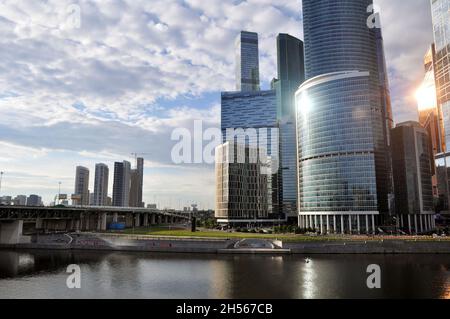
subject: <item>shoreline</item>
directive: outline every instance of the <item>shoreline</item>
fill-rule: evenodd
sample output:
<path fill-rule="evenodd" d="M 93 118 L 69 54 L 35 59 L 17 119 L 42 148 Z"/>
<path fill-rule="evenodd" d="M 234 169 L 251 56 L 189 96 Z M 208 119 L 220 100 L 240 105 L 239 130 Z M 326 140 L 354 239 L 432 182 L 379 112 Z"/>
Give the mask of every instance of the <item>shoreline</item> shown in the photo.
<path fill-rule="evenodd" d="M 400 239 L 360 240 L 340 240 L 328 241 L 324 240 L 297 242 L 270 241 L 276 244 L 275 249 L 247 247 L 236 248 L 235 245 L 241 240 L 237 239 L 182 238 L 158 237 L 112 234 L 91 234 L 83 233 L 69 236 L 71 242 L 65 243 L 59 242 L 66 237 L 46 236 L 39 236 L 40 242 L 14 245 L 0 245 L 0 250 L 42 250 L 65 251 L 102 251 L 119 252 L 180 253 L 230 255 L 298 255 L 307 254 L 311 255 L 318 254 L 324 255 L 353 254 L 371 255 L 378 254 L 450 254 L 450 240 L 413 240 Z"/>

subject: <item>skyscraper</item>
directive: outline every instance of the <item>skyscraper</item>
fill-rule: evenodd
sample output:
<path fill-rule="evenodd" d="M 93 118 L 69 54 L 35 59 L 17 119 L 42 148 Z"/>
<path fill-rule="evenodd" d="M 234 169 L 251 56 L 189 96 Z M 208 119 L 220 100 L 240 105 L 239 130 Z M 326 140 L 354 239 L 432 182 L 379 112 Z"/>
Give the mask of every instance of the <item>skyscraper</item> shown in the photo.
<path fill-rule="evenodd" d="M 216 148 L 216 210 L 215 215 L 217 219 L 218 223 L 235 225 L 261 224 L 268 221 L 269 217 L 273 217 L 270 206 L 271 200 L 269 197 L 269 175 L 265 172 L 267 161 L 262 160 L 258 155 L 260 148 L 232 142 L 227 142 Z"/>
<path fill-rule="evenodd" d="M 85 206 L 89 205 L 89 175 L 90 173 L 88 168 L 80 166 L 79 165 L 76 169 L 75 186 L 75 190 L 74 194 L 77 199 L 73 200 L 75 206 L 76 205 L 80 205 Z"/>
<path fill-rule="evenodd" d="M 443 152 L 445 148 L 445 144 L 440 123 L 440 114 L 437 102 L 436 88 L 434 68 L 434 58 L 435 56 L 434 45 L 432 45 L 424 57 L 424 64 L 425 74 L 423 82 L 416 95 L 418 100 L 419 122 L 427 132 L 430 140 L 430 150 L 432 161 L 431 165 L 433 178 L 433 193 L 437 198 L 439 195 L 434 157 L 438 154 Z"/>
<path fill-rule="evenodd" d="M 257 150 L 259 157 L 269 168 L 264 175 L 257 186 L 248 179 L 243 182 L 244 177 L 235 174 L 247 174 L 246 169 L 253 170 L 253 174 L 259 168 L 249 163 L 240 163 L 216 164 L 216 186 L 221 195 L 216 198 L 216 217 L 223 222 L 232 223 L 240 222 L 246 224 L 250 218 L 253 222 L 258 223 L 268 219 L 279 220 L 279 183 L 278 179 L 279 155 L 279 132 L 277 114 L 277 102 L 275 90 L 260 91 L 259 80 L 258 34 L 242 31 L 237 41 L 237 70 L 236 74 L 237 92 L 221 92 L 221 124 L 224 145 L 218 147 L 216 153 L 227 154 L 235 150 L 240 150 L 243 154 L 252 150 Z M 258 212 L 250 216 L 246 210 L 250 207 L 243 204 L 248 196 L 253 198 L 254 192 L 262 192 L 258 198 L 265 202 L 260 202 L 258 208 L 252 206 L 253 212 Z M 223 185 L 220 181 L 233 181 L 236 183 Z M 244 155 L 244 159 L 250 159 Z M 253 189 L 258 186 L 258 190 Z"/>
<path fill-rule="evenodd" d="M 113 206 L 118 207 L 129 207 L 130 203 L 130 199 L 131 175 L 131 164 L 127 160 L 122 162 L 116 162 L 114 168 L 113 198 Z"/>
<path fill-rule="evenodd" d="M 388 195 L 392 187 L 391 183 L 388 141 L 386 106 L 382 101 L 379 59 L 378 32 L 367 25 L 368 14 L 366 9 L 373 4 L 372 0 L 348 0 L 344 1 L 324 0 L 303 0 L 303 12 L 305 36 L 305 59 L 306 81 L 300 87 L 296 94 L 299 174 L 299 200 L 300 226 L 315 228 L 323 233 L 346 233 L 375 232 L 377 227 L 389 212 Z"/>
<path fill-rule="evenodd" d="M 222 152 L 234 147 L 241 148 L 258 149 L 260 155 L 270 161 L 271 170 L 264 179 L 268 185 L 259 185 L 266 193 L 262 198 L 268 201 L 264 205 L 260 202 L 260 208 L 267 207 L 268 211 L 264 214 L 274 220 L 278 220 L 281 216 L 279 216 L 279 168 L 279 132 L 277 120 L 277 113 L 276 92 L 272 90 L 267 91 L 249 92 L 222 92 L 222 130 L 224 139 L 223 143 L 232 142 L 231 146 L 222 145 Z M 218 167 L 216 165 L 216 173 L 225 172 L 228 176 L 222 176 L 222 179 L 228 178 L 232 179 L 237 178 L 229 175 L 240 172 L 246 168 L 255 168 L 251 165 L 243 165 L 237 170 L 228 171 L 226 170 L 217 171 Z M 224 189 L 231 192 L 241 187 L 240 193 L 246 192 L 247 183 L 235 184 L 233 190 L 231 186 Z M 230 204 L 229 208 L 245 210 L 242 205 L 236 208 Z M 217 183 L 219 183 L 219 175 L 216 175 Z M 232 199 L 230 194 L 224 198 Z M 233 213 L 229 213 L 230 216 L 239 214 Z M 222 207 L 222 221 L 224 215 Z M 231 129 L 234 134 L 229 134 Z M 243 211 L 241 215 L 246 215 Z M 217 152 L 221 151 L 220 147 Z M 240 146 L 232 146 L 238 144 Z M 257 216 L 261 216 L 260 212 Z M 245 219 L 241 222 L 245 223 Z"/>
<path fill-rule="evenodd" d="M 107 206 L 108 189 L 109 179 L 109 169 L 107 165 L 101 163 L 96 165 L 95 174 L 94 191 L 93 206 Z"/>
<path fill-rule="evenodd" d="M 408 122 L 399 124 L 392 131 L 392 146 L 393 170 L 395 190 L 396 211 L 398 218 L 398 223 L 401 228 L 410 233 L 422 233 L 434 229 L 433 221 L 434 221 L 431 162 L 433 161 L 430 152 L 430 140 L 427 132 L 418 122 Z"/>
<path fill-rule="evenodd" d="M 245 92 L 256 91 L 260 91 L 259 64 L 259 42 L 257 33 L 242 31 L 236 41 L 236 90 Z"/>
<path fill-rule="evenodd" d="M 450 194 L 450 153 L 447 148 L 450 142 L 450 1 L 446 0 L 432 0 L 431 4 L 433 25 L 434 37 L 435 42 L 431 54 L 431 61 L 434 73 L 438 113 L 439 117 L 439 124 L 441 143 L 441 153 L 436 155 L 436 170 L 437 186 L 440 203 L 440 209 L 444 212 L 449 212 Z M 427 96 L 423 95 L 424 99 Z"/>
<path fill-rule="evenodd" d="M 144 158 L 137 158 L 136 169 L 131 169 L 131 175 L 130 198 L 130 207 L 142 207 L 144 206 L 142 198 L 143 198 L 143 185 L 144 163 Z"/>
<path fill-rule="evenodd" d="M 281 162 L 280 171 L 280 198 L 282 210 L 290 219 L 298 220 L 297 203 L 298 190 L 297 185 L 297 157 L 296 134 L 295 101 L 295 93 L 300 85 L 305 80 L 304 57 L 304 46 L 302 41 L 294 37 L 287 34 L 279 34 L 277 38 L 277 54 L 278 78 L 274 82 L 274 86 L 277 96 L 277 114 L 280 131 L 280 158 Z"/>
<path fill-rule="evenodd" d="M 435 45 L 434 64 L 434 68 L 436 83 L 438 106 L 442 115 L 442 128 L 444 132 L 445 144 L 450 145 L 450 1 L 446 0 L 431 0 Z"/>

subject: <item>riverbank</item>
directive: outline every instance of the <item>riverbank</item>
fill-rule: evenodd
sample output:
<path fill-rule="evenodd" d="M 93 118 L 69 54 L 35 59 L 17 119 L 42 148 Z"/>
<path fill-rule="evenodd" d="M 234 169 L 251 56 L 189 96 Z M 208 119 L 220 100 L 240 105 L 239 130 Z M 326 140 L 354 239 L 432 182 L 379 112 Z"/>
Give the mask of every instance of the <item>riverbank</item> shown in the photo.
<path fill-rule="evenodd" d="M 278 240 L 258 239 L 260 238 L 250 239 L 253 244 L 242 244 L 242 242 L 249 239 L 230 238 L 226 239 L 218 238 L 170 237 L 159 237 L 136 235 L 82 233 L 78 234 L 40 235 L 33 238 L 32 244 L 1 245 L 0 249 L 28 249 L 51 250 L 82 250 L 115 251 L 168 253 L 230 254 L 269 254 L 273 255 L 292 254 L 450 254 L 450 241 L 439 238 L 435 239 L 427 237 L 404 237 L 400 239 L 373 237 L 365 239 L 361 237 L 335 238 L 322 237 L 298 242 L 285 242 Z"/>

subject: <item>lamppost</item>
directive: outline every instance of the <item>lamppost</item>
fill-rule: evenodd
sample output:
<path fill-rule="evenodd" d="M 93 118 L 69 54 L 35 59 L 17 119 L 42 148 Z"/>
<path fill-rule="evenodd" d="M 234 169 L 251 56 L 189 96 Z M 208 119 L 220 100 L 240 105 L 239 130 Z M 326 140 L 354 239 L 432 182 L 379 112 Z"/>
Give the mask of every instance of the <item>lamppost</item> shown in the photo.
<path fill-rule="evenodd" d="M 2 170 L 0 173 L 0 194 L 1 192 L 2 180 L 4 172 Z"/>
<path fill-rule="evenodd" d="M 60 205 L 61 186 L 62 183 L 60 182 L 57 184 L 59 185 L 58 190 L 58 205 Z"/>

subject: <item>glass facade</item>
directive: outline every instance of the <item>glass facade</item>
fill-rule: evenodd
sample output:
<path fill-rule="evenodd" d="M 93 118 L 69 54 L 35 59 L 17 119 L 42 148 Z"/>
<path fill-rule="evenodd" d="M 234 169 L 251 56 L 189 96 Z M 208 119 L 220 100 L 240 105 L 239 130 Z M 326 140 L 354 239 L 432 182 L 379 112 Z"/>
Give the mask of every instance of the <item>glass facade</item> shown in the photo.
<path fill-rule="evenodd" d="M 433 214 L 433 203 L 432 180 L 430 145 L 428 133 L 419 123 L 413 122 L 400 124 L 392 131 L 393 159 L 396 206 L 396 211 L 398 215 L 416 214 Z"/>
<path fill-rule="evenodd" d="M 371 127 L 372 117 L 371 106 L 369 97 L 370 89 L 370 80 L 367 73 L 338 73 L 326 76 L 316 80 L 306 82 L 297 94 L 298 118 L 299 184 L 300 213 L 357 211 L 378 212 L 375 156 L 373 134 Z"/>
<path fill-rule="evenodd" d="M 269 165 L 271 172 L 266 172 L 265 185 L 259 184 L 263 189 L 266 211 L 263 217 L 260 212 L 255 216 L 260 219 L 265 218 L 279 219 L 279 151 L 279 129 L 277 119 L 277 99 L 275 90 L 266 91 L 240 92 L 223 92 L 221 100 L 221 127 L 223 135 L 222 153 L 225 145 L 231 143 L 237 147 L 243 147 L 255 149 L 262 155 L 264 164 Z M 241 178 L 235 174 L 247 175 L 242 170 L 247 169 L 254 171 L 261 168 L 243 164 L 228 164 L 228 171 L 222 170 L 216 166 L 217 180 L 220 187 L 220 180 L 227 179 L 232 180 Z M 224 213 L 222 205 L 217 201 L 217 209 L 222 211 L 221 220 L 228 213 L 234 219 L 248 220 L 249 216 L 243 210 L 248 208 L 234 204 L 226 208 L 235 212 Z M 244 192 L 248 187 L 246 183 L 230 185 L 222 190 L 229 192 Z M 233 135 L 229 136 L 229 129 L 234 130 Z M 236 211 L 240 208 L 241 212 Z"/>
<path fill-rule="evenodd" d="M 302 41 L 287 34 L 280 34 L 277 38 L 278 78 L 275 83 L 275 87 L 277 92 L 277 101 L 278 117 L 280 129 L 280 152 L 281 161 L 280 196 L 283 212 L 289 216 L 297 218 L 297 198 L 298 194 L 297 179 L 297 158 L 296 135 L 295 100 L 295 93 L 300 85 L 305 80 L 304 61 L 304 49 Z"/>
<path fill-rule="evenodd" d="M 270 176 L 265 173 L 265 168 L 268 161 L 258 158 L 259 149 L 244 145 L 231 142 L 228 142 L 216 148 L 216 217 L 219 223 L 235 224 L 244 223 L 258 223 L 273 217 L 272 199 L 270 197 L 270 187 L 271 185 Z"/>
<path fill-rule="evenodd" d="M 259 46 L 258 35 L 257 33 L 242 31 L 236 42 L 236 85 L 237 91 L 249 92 L 260 90 L 259 65 Z"/>
<path fill-rule="evenodd" d="M 389 99 L 388 84 L 382 82 L 384 66 L 379 66 L 381 53 L 379 31 L 367 27 L 368 14 L 367 9 L 373 2 L 369 0 L 348 0 L 344 1 L 322 0 L 303 0 L 303 14 L 305 37 L 305 67 L 307 80 L 296 93 L 299 179 L 299 199 L 300 225 L 306 225 L 307 217 L 326 216 L 329 223 L 329 216 L 339 215 L 336 221 L 341 227 L 338 232 L 374 231 L 376 218 L 378 224 L 389 212 L 388 194 L 392 189 L 391 167 L 388 143 L 388 107 L 385 101 Z M 336 231 L 321 218 L 320 227 L 323 232 Z"/>
<path fill-rule="evenodd" d="M 442 119 L 441 130 L 442 128 L 446 146 L 450 143 L 450 63 L 450 1 L 446 0 L 432 0 L 432 13 L 435 43 L 434 66 L 437 94 L 438 105 Z"/>
<path fill-rule="evenodd" d="M 447 0 L 431 0 L 432 6 L 433 25 L 435 41 L 436 51 L 440 51 L 450 44 L 450 2 Z"/>
<path fill-rule="evenodd" d="M 449 209 L 450 172 L 450 153 L 442 153 L 437 155 L 435 159 L 436 168 L 436 172 L 438 187 L 439 196 L 440 204 L 440 209 L 443 211 L 448 211 Z"/>

